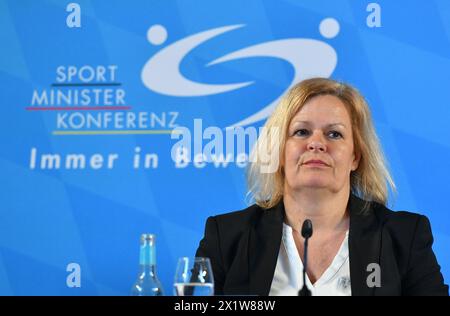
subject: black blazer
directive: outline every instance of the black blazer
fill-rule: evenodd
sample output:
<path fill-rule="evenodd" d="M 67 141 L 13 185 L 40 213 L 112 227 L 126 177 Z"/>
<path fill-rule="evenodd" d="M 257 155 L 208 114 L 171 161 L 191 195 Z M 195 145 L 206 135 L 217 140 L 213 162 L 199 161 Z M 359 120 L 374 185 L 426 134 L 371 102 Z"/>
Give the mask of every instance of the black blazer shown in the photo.
<path fill-rule="evenodd" d="M 379 295 L 448 295 L 448 288 L 445 284 L 432 248 L 433 239 L 428 219 L 424 216 L 407 212 L 393 212 L 382 205 L 374 202 L 369 203 L 351 194 L 349 201 L 350 220 L 349 241 L 350 274 L 352 295 L 360 296 Z M 282 226 L 285 214 L 283 201 L 271 209 L 265 210 L 255 204 L 244 210 L 208 218 L 204 236 L 196 253 L 196 257 L 210 257 L 215 283 L 215 295 L 268 295 L 274 274 L 282 237 Z M 379 263 L 381 275 L 381 287 L 369 287 L 366 282 L 374 270 L 366 271 L 370 263 Z M 366 212 L 362 213 L 363 206 L 367 206 Z"/>

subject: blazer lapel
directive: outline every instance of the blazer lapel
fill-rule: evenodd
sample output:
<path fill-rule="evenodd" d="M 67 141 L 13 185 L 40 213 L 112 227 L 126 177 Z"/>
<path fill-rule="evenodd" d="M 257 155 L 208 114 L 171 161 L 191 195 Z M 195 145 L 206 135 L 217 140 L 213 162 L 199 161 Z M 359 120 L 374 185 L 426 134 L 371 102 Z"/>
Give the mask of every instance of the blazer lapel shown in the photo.
<path fill-rule="evenodd" d="M 284 218 L 284 205 L 282 201 L 272 209 L 262 211 L 264 212 L 260 219 L 251 229 L 249 237 L 249 279 L 250 284 L 249 289 L 250 295 L 258 295 L 265 296 L 269 295 L 271 285 L 275 270 L 282 237 L 282 225 Z"/>
<path fill-rule="evenodd" d="M 371 296 L 375 295 L 375 288 L 370 288 L 367 283 L 367 278 L 373 270 L 367 271 L 368 265 L 372 263 L 380 264 L 381 242 L 381 222 L 375 217 L 371 204 L 364 213 L 362 211 L 366 202 L 351 194 L 349 201 L 350 219 L 349 242 L 350 271 L 352 295 L 357 296 Z"/>

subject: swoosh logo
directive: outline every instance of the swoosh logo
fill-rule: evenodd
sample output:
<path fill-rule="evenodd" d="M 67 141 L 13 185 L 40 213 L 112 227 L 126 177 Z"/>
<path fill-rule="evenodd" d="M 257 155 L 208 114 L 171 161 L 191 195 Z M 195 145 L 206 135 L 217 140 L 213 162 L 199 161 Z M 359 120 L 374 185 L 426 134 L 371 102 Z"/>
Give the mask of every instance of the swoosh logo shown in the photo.
<path fill-rule="evenodd" d="M 258 57 L 269 57 L 282 59 L 290 63 L 294 69 L 294 75 L 289 85 L 281 95 L 256 113 L 231 125 L 227 128 L 248 125 L 266 119 L 272 112 L 284 93 L 299 81 L 313 77 L 329 77 L 333 72 L 337 63 L 337 55 L 333 47 L 320 40 L 299 38 L 292 38 L 267 42 L 247 47 L 228 54 L 205 65 L 210 66 L 239 59 Z M 205 96 L 233 91 L 253 84 L 253 81 L 228 84 L 207 84 L 190 80 L 181 74 L 180 65 L 185 56 L 198 46 L 212 38 L 231 31 L 244 27 L 244 23 L 216 28 L 189 36 L 162 49 L 147 61 L 141 73 L 141 78 L 146 87 L 161 94 L 182 97 L 192 97 Z M 322 35 L 328 38 L 335 37 L 340 27 L 334 19 L 325 19 L 320 26 Z M 331 28 L 325 23 L 331 23 Z"/>

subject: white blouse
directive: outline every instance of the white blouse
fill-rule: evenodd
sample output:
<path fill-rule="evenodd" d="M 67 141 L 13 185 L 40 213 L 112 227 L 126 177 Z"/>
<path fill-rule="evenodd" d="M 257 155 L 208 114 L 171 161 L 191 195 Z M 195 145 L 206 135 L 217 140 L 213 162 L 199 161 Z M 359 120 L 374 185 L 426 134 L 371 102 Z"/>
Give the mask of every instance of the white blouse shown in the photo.
<path fill-rule="evenodd" d="M 303 287 L 303 264 L 296 247 L 292 233 L 292 228 L 283 222 L 283 228 L 282 245 L 281 243 L 276 267 L 269 295 L 272 296 L 294 296 L 298 295 L 298 291 Z M 339 250 L 331 264 L 318 280 L 312 285 L 307 275 L 306 276 L 307 287 L 311 290 L 312 296 L 351 296 L 350 275 L 348 241 L 348 230 Z"/>

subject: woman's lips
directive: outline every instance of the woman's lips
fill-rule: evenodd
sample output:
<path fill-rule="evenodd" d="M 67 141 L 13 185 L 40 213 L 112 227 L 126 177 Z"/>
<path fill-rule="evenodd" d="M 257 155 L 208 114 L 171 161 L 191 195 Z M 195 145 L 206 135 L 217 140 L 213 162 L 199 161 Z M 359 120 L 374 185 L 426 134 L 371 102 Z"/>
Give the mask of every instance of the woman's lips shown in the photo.
<path fill-rule="evenodd" d="M 320 160 L 310 160 L 306 162 L 303 164 L 309 166 L 314 167 L 329 167 L 327 166 L 329 165 L 324 162 Z"/>

